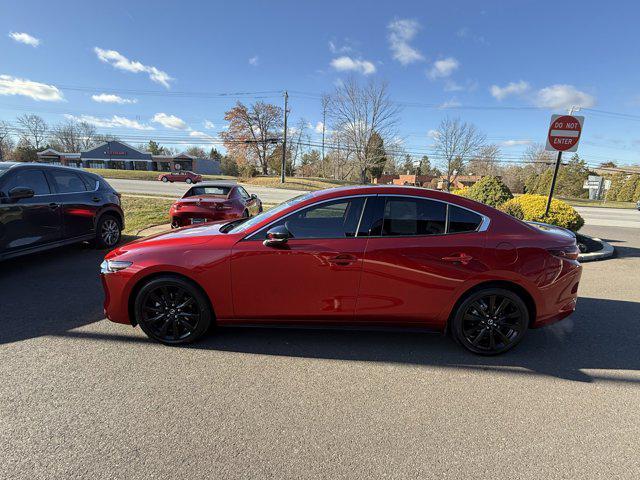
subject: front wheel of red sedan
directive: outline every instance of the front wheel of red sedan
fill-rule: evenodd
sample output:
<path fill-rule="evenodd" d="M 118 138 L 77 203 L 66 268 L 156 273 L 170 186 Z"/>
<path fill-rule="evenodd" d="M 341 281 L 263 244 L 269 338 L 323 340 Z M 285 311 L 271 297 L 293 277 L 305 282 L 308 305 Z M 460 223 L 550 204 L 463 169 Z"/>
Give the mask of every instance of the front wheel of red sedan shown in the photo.
<path fill-rule="evenodd" d="M 172 345 L 190 343 L 200 338 L 208 329 L 211 323 L 212 315 L 207 299 L 199 289 L 188 281 L 178 277 L 168 276 L 163 276 L 151 280 L 144 285 L 137 294 L 135 301 L 135 319 L 147 336 L 162 343 Z"/>
<path fill-rule="evenodd" d="M 473 293 L 460 304 L 453 317 L 452 330 L 453 335 L 457 342 L 473 353 L 484 355 L 496 355 L 511 349 L 521 341 L 527 330 L 529 322 L 529 315 L 527 307 L 521 297 L 509 290 L 497 288 L 488 288 Z"/>

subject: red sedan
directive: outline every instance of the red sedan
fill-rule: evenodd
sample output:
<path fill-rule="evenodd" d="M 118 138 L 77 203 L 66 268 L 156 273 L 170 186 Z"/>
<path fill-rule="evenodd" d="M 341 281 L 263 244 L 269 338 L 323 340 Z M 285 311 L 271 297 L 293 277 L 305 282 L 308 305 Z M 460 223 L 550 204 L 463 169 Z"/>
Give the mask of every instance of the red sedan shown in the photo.
<path fill-rule="evenodd" d="M 111 321 L 140 326 L 150 338 L 170 345 L 195 341 L 214 323 L 221 326 L 244 324 L 406 327 L 446 331 L 466 349 L 479 354 L 496 354 L 508 350 L 521 341 L 530 327 L 540 327 L 560 320 L 574 312 L 581 273 L 575 237 L 560 229 L 539 229 L 488 206 L 452 194 L 411 187 L 373 186 L 331 189 L 297 197 L 255 217 L 186 228 L 133 242 L 109 253 L 102 265 L 102 279 L 106 293 L 105 312 Z"/>
<path fill-rule="evenodd" d="M 198 183 L 202 181 L 202 176 L 193 172 L 189 171 L 174 171 L 172 172 L 163 173 L 158 176 L 158 180 L 165 183 L 170 182 L 185 182 L 188 184 Z"/>
<path fill-rule="evenodd" d="M 171 226 L 177 228 L 194 224 L 250 217 L 262 212 L 263 208 L 262 203 L 256 195 L 249 195 L 242 186 L 225 183 L 204 182 L 190 188 L 181 199 L 177 200 L 170 208 Z"/>

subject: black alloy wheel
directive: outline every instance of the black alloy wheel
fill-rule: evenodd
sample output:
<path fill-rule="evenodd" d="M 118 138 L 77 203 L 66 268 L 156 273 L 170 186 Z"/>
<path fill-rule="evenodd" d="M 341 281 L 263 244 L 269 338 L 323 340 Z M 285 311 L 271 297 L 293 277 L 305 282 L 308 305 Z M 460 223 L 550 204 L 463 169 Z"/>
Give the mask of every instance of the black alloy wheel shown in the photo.
<path fill-rule="evenodd" d="M 153 279 L 142 287 L 136 298 L 135 305 L 135 316 L 137 322 L 145 333 L 151 338 L 165 344 L 181 344 L 193 342 L 202 336 L 210 326 L 212 316 L 207 300 L 198 288 L 187 281 L 177 277 L 166 276 Z"/>
<path fill-rule="evenodd" d="M 108 214 L 104 214 L 98 221 L 96 228 L 96 236 L 95 243 L 98 248 L 113 248 L 120 241 L 121 235 L 121 228 L 119 220 L 112 215 Z"/>
<path fill-rule="evenodd" d="M 527 330 L 529 323 L 529 314 L 526 305 L 518 295 L 510 290 L 492 288 L 476 292 L 463 301 L 456 312 L 453 322 L 453 333 L 456 340 L 466 348 L 474 353 L 485 355 L 494 355 L 502 353 L 512 348 L 521 341 Z"/>

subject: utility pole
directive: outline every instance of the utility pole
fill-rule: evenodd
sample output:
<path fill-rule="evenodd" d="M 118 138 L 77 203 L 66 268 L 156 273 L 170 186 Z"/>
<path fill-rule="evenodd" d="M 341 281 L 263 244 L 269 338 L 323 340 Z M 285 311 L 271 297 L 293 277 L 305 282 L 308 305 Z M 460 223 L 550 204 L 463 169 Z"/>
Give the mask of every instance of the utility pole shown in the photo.
<path fill-rule="evenodd" d="M 285 183 L 286 158 L 287 140 L 287 129 L 288 107 L 288 93 L 286 90 L 284 93 L 284 131 L 283 135 L 282 158 L 281 179 L 281 183 Z"/>
<path fill-rule="evenodd" d="M 555 187 L 558 173 L 561 162 L 562 155 L 562 151 L 558 151 L 557 157 L 554 169 L 554 173 L 552 179 L 552 181 L 548 198 L 545 211 L 545 217 L 547 217 L 549 213 L 550 208 Z M 577 108 L 573 105 L 568 112 L 569 115 L 572 115 Z"/>
<path fill-rule="evenodd" d="M 323 111 L 322 130 L 321 164 L 323 176 L 324 175 L 325 145 L 325 139 L 326 117 L 326 112 L 328 99 L 326 95 L 323 95 L 322 100 Z"/>

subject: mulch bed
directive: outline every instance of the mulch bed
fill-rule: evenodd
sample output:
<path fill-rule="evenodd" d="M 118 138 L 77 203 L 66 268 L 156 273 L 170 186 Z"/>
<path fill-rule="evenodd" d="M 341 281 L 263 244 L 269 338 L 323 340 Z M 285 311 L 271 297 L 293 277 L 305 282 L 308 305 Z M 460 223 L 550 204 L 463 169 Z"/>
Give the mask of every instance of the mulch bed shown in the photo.
<path fill-rule="evenodd" d="M 603 244 L 589 237 L 580 234 L 576 234 L 577 242 L 582 254 L 583 253 L 589 253 L 601 250 L 603 249 Z"/>

